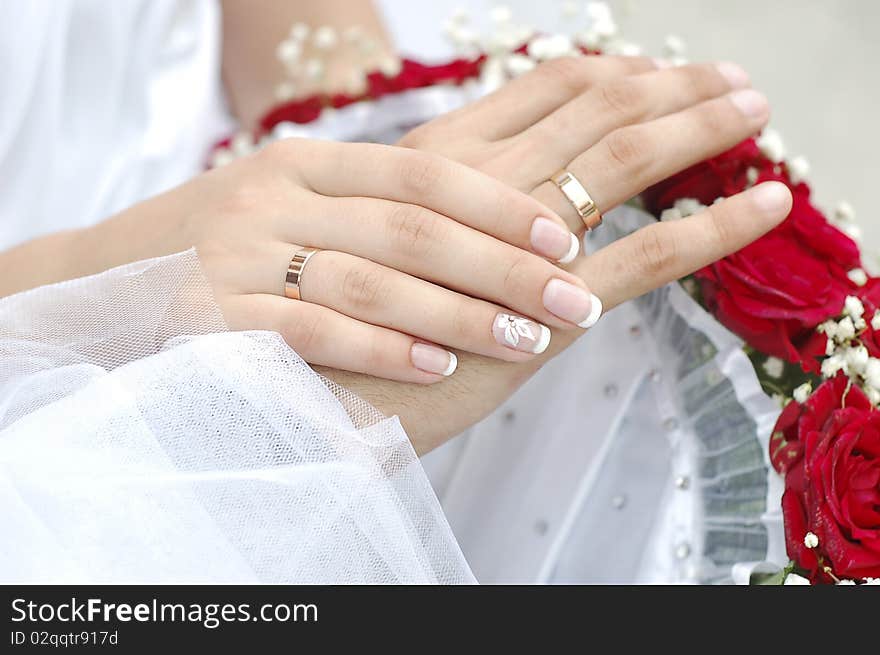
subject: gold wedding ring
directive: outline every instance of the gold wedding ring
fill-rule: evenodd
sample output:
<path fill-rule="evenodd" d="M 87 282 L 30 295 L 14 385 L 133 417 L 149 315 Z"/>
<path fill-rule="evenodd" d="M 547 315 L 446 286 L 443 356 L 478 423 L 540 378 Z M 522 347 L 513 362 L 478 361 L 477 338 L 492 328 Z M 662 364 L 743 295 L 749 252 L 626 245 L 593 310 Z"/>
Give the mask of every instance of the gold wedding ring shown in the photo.
<path fill-rule="evenodd" d="M 582 219 L 588 231 L 597 228 L 602 222 L 602 216 L 588 192 L 576 177 L 567 170 L 560 170 L 549 179 L 559 188 L 569 201 Z"/>
<path fill-rule="evenodd" d="M 285 284 L 285 296 L 290 299 L 301 300 L 300 289 L 300 285 L 306 264 L 313 255 L 319 251 L 319 249 L 311 248 L 301 248 L 293 257 L 288 267 Z"/>

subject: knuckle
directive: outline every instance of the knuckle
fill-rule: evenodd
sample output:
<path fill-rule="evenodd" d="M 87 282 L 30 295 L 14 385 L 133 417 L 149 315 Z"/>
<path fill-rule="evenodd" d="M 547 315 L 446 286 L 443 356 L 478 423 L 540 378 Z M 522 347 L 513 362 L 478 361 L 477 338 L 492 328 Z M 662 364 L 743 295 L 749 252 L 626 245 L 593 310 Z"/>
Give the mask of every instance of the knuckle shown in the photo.
<path fill-rule="evenodd" d="M 725 246 L 736 241 L 736 235 L 733 227 L 733 223 L 725 218 L 724 213 L 717 205 L 711 205 L 704 210 L 708 217 L 708 224 L 714 238 L 719 244 Z"/>
<path fill-rule="evenodd" d="M 400 183 L 404 190 L 413 196 L 420 198 L 428 196 L 433 193 L 441 179 L 442 175 L 441 165 L 437 159 L 424 153 L 413 150 L 408 152 L 407 156 L 403 158 L 399 175 Z"/>
<path fill-rule="evenodd" d="M 602 85 L 598 88 L 599 96 L 605 110 L 624 118 L 638 115 L 642 102 L 643 95 L 639 86 L 632 78 L 621 78 Z"/>
<path fill-rule="evenodd" d="M 473 319 L 473 315 L 468 309 L 469 304 L 466 300 L 457 303 L 451 314 L 448 328 L 452 337 L 450 345 L 472 343 L 471 337 L 474 333 L 476 325 Z"/>
<path fill-rule="evenodd" d="M 416 256 L 425 256 L 431 251 L 438 238 L 438 227 L 437 222 L 429 212 L 415 205 L 397 204 L 389 213 L 387 221 L 391 246 L 397 250 Z"/>
<path fill-rule="evenodd" d="M 367 338 L 362 351 L 363 362 L 362 362 L 363 372 L 378 374 L 388 371 L 393 368 L 394 360 L 394 349 L 389 348 L 387 342 L 383 339 L 384 333 L 374 330 Z"/>
<path fill-rule="evenodd" d="M 421 125 L 409 131 L 400 139 L 396 145 L 417 150 L 425 149 L 431 140 L 430 137 L 435 129 L 434 121 Z"/>
<path fill-rule="evenodd" d="M 719 135 L 729 134 L 731 127 L 737 124 L 730 121 L 730 116 L 726 111 L 728 102 L 708 102 L 696 109 L 696 117 L 700 130 L 707 135 L 713 138 L 718 138 Z"/>
<path fill-rule="evenodd" d="M 639 252 L 642 267 L 649 276 L 661 276 L 669 270 L 676 257 L 676 242 L 662 224 L 648 226 L 640 231 Z"/>
<path fill-rule="evenodd" d="M 699 99 L 710 97 L 724 90 L 719 74 L 714 67 L 710 68 L 704 65 L 683 67 L 681 70 L 684 76 L 684 81 L 690 96 L 694 98 Z"/>
<path fill-rule="evenodd" d="M 286 322 L 284 333 L 285 339 L 300 355 L 306 358 L 320 352 L 322 345 L 323 334 L 320 316 L 308 312 L 291 316 Z"/>
<path fill-rule="evenodd" d="M 224 216 L 245 216 L 252 217 L 258 214 L 258 210 L 265 205 L 266 192 L 265 184 L 246 177 L 239 179 L 237 184 L 227 189 L 219 203 L 218 214 Z"/>
<path fill-rule="evenodd" d="M 525 295 L 528 286 L 527 281 L 535 278 L 536 271 L 534 265 L 537 260 L 533 256 L 525 253 L 515 255 L 507 267 L 503 281 L 503 289 L 507 298 L 517 298 Z"/>
<path fill-rule="evenodd" d="M 267 145 L 257 152 L 255 156 L 259 159 L 271 165 L 288 161 L 298 153 L 301 153 L 305 147 L 305 140 L 296 138 L 285 138 L 273 142 Z"/>
<path fill-rule="evenodd" d="M 615 130 L 605 137 L 604 142 L 608 155 L 612 162 L 630 172 L 634 172 L 643 169 L 651 159 L 652 144 L 649 136 L 636 125 Z"/>
<path fill-rule="evenodd" d="M 344 275 L 342 283 L 342 295 L 349 305 L 361 309 L 373 307 L 380 304 L 384 294 L 383 276 L 376 266 L 364 262 L 354 264 Z"/>
<path fill-rule="evenodd" d="M 578 57 L 561 57 L 546 62 L 540 65 L 537 70 L 544 76 L 548 78 L 550 83 L 561 86 L 572 95 L 580 93 L 589 84 L 590 80 L 586 58 Z"/>

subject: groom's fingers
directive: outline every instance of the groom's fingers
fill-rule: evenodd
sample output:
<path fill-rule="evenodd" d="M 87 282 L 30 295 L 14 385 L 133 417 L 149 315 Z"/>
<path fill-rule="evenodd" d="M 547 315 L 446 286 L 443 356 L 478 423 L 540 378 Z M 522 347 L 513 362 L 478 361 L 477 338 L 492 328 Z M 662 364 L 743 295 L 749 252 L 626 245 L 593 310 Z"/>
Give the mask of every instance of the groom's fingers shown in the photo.
<path fill-rule="evenodd" d="M 592 55 L 583 57 L 563 57 L 545 62 L 532 71 L 512 80 L 496 91 L 468 105 L 432 122 L 433 129 L 440 125 L 453 130 L 459 125 L 466 133 L 491 141 L 495 141 L 518 134 L 585 91 L 593 85 L 609 79 L 656 70 L 656 63 L 648 57 L 635 57 Z"/>
<path fill-rule="evenodd" d="M 680 220 L 649 225 L 609 245 L 588 258 L 579 260 L 573 271 L 587 282 L 594 293 L 601 299 L 606 310 L 693 272 L 744 247 L 783 221 L 791 209 L 791 192 L 780 182 L 767 182 L 716 204 L 699 213 Z"/>
<path fill-rule="evenodd" d="M 692 165 L 717 155 L 757 132 L 765 125 L 769 117 L 769 107 L 763 95 L 751 89 L 743 89 L 651 121 L 619 128 L 611 132 L 565 167 L 580 181 L 589 192 L 600 211 L 606 212 L 656 183 Z M 547 181 L 538 186 L 532 195 L 562 216 L 573 230 L 583 230 L 581 219 L 553 182 Z"/>
<path fill-rule="evenodd" d="M 570 161 L 610 133 L 625 126 L 642 123 L 681 111 L 749 85 L 749 76 L 743 69 L 731 63 L 725 62 L 717 64 L 696 64 L 652 71 L 637 75 L 621 76 L 596 85 L 513 138 L 529 145 L 523 149 L 534 153 L 529 162 L 534 170 L 546 173 L 546 168 L 558 167 L 560 161 Z M 533 185 L 543 182 L 544 178 L 539 174 Z M 543 166 L 538 163 L 545 159 Z"/>

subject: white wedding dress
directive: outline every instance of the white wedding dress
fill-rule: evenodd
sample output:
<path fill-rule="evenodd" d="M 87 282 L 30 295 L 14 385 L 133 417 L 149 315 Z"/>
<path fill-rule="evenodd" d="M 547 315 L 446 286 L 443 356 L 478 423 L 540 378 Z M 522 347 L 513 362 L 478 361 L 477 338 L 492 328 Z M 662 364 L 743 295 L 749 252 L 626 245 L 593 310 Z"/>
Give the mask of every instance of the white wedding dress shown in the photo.
<path fill-rule="evenodd" d="M 766 444 L 777 410 L 762 392 L 740 345 L 675 284 L 615 310 L 486 420 L 419 462 L 399 425 L 317 376 L 275 334 L 228 332 L 210 298 L 195 252 L 189 252 L 0 300 L 0 539 L 0 581 L 201 582 L 726 582 L 738 561 L 784 561 L 774 500 L 778 493 L 766 476 Z M 11 5 L 0 29 L 0 91 L 7 100 L 0 107 L 0 249 L 50 231 L 89 224 L 200 172 L 210 145 L 230 130 L 218 76 L 219 9 L 212 0 L 148 0 L 125 2 L 35 0 Z M 394 141 L 403 128 L 461 105 L 483 92 L 470 85 L 424 89 L 337 111 L 308 126 L 283 126 L 278 135 Z M 382 2 L 401 45 L 409 53 L 442 56 L 435 23 L 419 22 L 408 2 Z M 626 207 L 608 216 L 591 249 L 652 219 Z"/>

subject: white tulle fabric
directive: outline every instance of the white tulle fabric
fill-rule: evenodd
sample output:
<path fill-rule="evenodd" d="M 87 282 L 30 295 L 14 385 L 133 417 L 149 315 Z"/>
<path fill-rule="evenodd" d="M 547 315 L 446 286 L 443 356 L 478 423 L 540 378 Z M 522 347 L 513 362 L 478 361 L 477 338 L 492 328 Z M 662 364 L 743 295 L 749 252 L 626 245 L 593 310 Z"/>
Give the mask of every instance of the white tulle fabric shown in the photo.
<path fill-rule="evenodd" d="M 0 582 L 113 582 L 469 583 L 474 581 L 402 426 L 316 374 L 273 332 L 228 333 L 193 251 L 176 256 L 134 264 L 93 277 L 42 288 L 0 300 Z"/>

